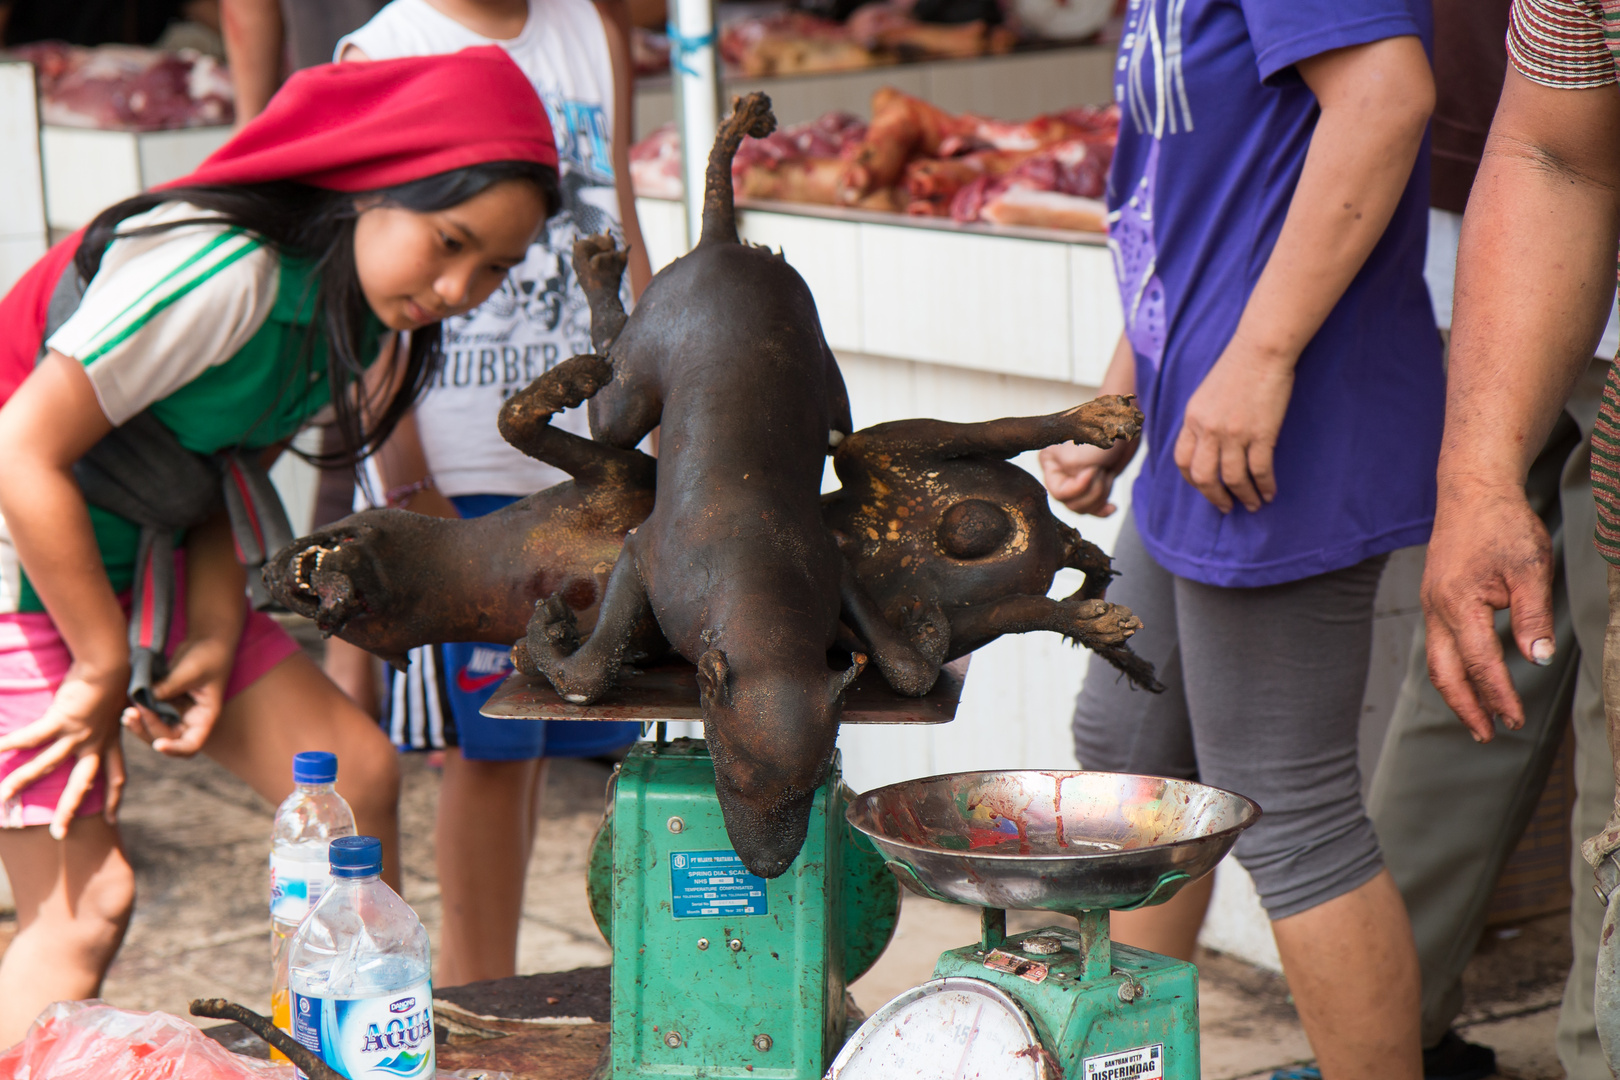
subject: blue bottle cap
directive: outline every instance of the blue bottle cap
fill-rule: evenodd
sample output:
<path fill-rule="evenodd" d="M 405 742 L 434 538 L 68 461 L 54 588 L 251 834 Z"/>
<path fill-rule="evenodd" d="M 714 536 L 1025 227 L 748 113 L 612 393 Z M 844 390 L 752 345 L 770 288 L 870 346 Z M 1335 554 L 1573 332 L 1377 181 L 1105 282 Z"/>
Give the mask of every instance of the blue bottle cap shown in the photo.
<path fill-rule="evenodd" d="M 299 752 L 293 757 L 293 779 L 296 784 L 329 784 L 335 782 L 337 774 L 337 756 L 329 752 Z"/>
<path fill-rule="evenodd" d="M 340 837 L 330 842 L 329 854 L 331 874 L 335 878 L 356 878 L 379 874 L 382 866 L 381 846 L 379 838 L 367 836 Z"/>

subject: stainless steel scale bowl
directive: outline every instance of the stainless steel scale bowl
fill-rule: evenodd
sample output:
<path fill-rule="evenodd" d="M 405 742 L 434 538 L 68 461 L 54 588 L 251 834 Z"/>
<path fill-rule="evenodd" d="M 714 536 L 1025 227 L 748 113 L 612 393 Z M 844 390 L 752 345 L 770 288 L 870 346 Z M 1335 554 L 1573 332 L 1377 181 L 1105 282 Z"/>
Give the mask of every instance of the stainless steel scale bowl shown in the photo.
<path fill-rule="evenodd" d="M 1071 771 L 996 771 L 935 776 L 882 787 L 855 797 L 846 813 L 850 824 L 872 840 L 896 876 L 911 889 L 931 898 L 983 908 L 981 940 L 941 955 L 932 981 L 908 991 L 878 1010 L 844 1046 L 827 1072 L 831 1080 L 886 1080 L 894 1076 L 951 1077 L 966 1080 L 1093 1080 L 1128 1076 L 1137 1080 L 1197 1080 L 1199 1069 L 1196 970 L 1192 965 L 1111 942 L 1109 912 L 1159 904 L 1213 869 L 1260 814 L 1257 804 L 1241 795 L 1192 782 L 1140 775 Z M 1008 937 L 1004 910 L 1066 912 L 1079 922 Z"/>
<path fill-rule="evenodd" d="M 847 811 L 850 824 L 871 838 L 901 880 L 916 891 L 939 900 L 991 908 L 1072 913 L 1094 909 L 1124 910 L 1160 903 L 1212 869 L 1228 853 L 1242 831 L 1259 819 L 1260 807 L 1245 796 L 1189 781 L 1120 773 L 1020 770 L 959 773 L 907 781 L 871 790 L 855 798 Z"/>

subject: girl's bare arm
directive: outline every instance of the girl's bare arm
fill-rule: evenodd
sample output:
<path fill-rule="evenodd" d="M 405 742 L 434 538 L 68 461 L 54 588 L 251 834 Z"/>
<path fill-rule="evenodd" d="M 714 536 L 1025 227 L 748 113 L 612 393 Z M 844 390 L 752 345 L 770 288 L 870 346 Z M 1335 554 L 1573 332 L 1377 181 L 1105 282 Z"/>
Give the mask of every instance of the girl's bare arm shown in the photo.
<path fill-rule="evenodd" d="M 0 475 L 0 509 L 29 579 L 74 655 L 76 665 L 83 673 L 116 680 L 127 678 L 128 656 L 125 618 L 102 565 L 85 502 L 71 468 L 112 426 L 101 409 L 88 376 L 77 361 L 52 352 L 0 410 L 0 459 L 7 463 Z"/>
<path fill-rule="evenodd" d="M 596 0 L 604 24 L 612 63 L 615 100 L 612 142 L 612 163 L 620 211 L 621 225 L 629 255 L 628 271 L 633 298 L 638 298 L 653 276 L 645 243 L 640 230 L 631 180 L 628 154 L 634 127 L 634 71 L 629 48 L 630 22 L 629 4 L 622 0 Z"/>
<path fill-rule="evenodd" d="M 80 363 L 52 351 L 0 410 L 0 511 L 28 577 L 70 650 L 74 661 L 46 716 L 0 740 L 0 751 L 43 745 L 41 753 L 0 782 L 0 802 L 9 798 L 71 757 L 78 758 L 51 825 L 53 836 L 62 837 L 105 757 L 109 776 L 108 818 L 114 815 L 123 775 L 116 739 L 118 715 L 126 697 L 129 668 L 126 620 L 102 564 L 85 501 L 71 471 L 73 464 L 112 428 Z"/>

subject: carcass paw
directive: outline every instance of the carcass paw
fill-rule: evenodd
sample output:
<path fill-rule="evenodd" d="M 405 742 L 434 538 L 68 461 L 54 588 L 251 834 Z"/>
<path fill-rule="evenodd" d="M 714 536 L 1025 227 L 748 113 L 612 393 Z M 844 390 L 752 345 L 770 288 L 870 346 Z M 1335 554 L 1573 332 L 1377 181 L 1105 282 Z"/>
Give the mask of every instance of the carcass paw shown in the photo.
<path fill-rule="evenodd" d="M 1071 441 L 1107 448 L 1120 441 L 1134 439 L 1140 435 L 1144 417 L 1134 404 L 1134 395 L 1105 395 L 1069 410 L 1064 414 L 1072 428 Z"/>

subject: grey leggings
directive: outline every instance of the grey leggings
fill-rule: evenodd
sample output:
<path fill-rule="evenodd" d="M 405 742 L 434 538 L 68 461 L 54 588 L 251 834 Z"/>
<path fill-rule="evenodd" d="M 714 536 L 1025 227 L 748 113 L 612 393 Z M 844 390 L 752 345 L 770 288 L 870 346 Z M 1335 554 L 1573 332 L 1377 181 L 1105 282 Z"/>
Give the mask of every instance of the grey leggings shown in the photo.
<path fill-rule="evenodd" d="M 1107 598 L 1131 607 L 1145 625 L 1131 640 L 1132 649 L 1154 663 L 1167 690 L 1159 696 L 1133 689 L 1108 665 L 1094 656 L 1077 700 L 1073 728 L 1077 755 L 1084 768 L 1192 779 L 1246 795 L 1260 804 L 1264 816 L 1238 840 L 1234 853 L 1251 877 L 1272 920 L 1302 912 L 1352 890 L 1375 876 L 1383 866 L 1378 843 L 1362 801 L 1357 757 L 1359 720 L 1369 662 L 1374 598 L 1386 556 L 1376 556 L 1352 567 L 1285 584 L 1254 588 L 1221 588 L 1176 577 L 1151 559 L 1128 515 L 1113 560 L 1120 573 Z"/>

